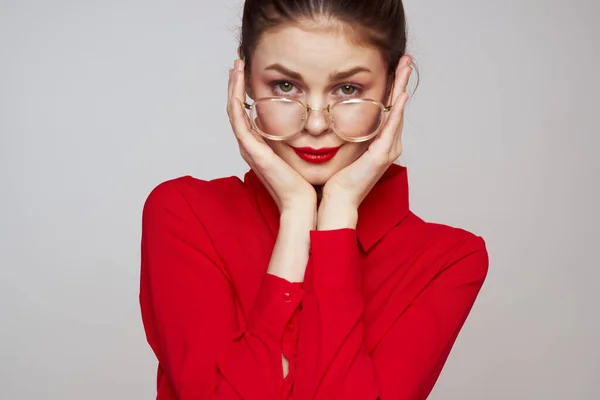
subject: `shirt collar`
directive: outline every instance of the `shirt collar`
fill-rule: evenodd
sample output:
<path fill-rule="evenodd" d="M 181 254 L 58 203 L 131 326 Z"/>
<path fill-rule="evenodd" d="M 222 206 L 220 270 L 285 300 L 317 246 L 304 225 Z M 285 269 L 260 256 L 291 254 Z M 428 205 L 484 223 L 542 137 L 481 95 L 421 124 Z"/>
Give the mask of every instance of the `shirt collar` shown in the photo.
<path fill-rule="evenodd" d="M 377 183 L 371 190 L 358 209 L 358 220 L 356 229 L 358 240 L 363 250 L 367 252 L 394 227 L 400 223 L 409 213 L 409 203 L 408 180 L 406 167 L 392 163 Z M 279 211 L 275 202 L 254 171 L 250 169 L 244 176 L 245 185 L 253 192 L 260 210 L 274 237 L 276 236 L 279 228 Z"/>

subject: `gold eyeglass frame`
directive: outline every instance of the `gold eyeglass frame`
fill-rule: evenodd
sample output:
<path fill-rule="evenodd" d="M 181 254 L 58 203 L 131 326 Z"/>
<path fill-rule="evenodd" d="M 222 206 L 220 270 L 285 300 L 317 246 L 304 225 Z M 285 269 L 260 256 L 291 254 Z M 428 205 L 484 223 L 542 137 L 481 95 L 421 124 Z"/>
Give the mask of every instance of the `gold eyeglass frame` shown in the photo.
<path fill-rule="evenodd" d="M 253 104 L 243 103 L 245 108 L 251 112 L 250 118 L 253 129 L 257 131 L 262 136 L 268 139 L 276 141 L 282 141 L 291 139 L 301 133 L 304 129 L 308 120 L 308 115 L 310 111 L 327 111 L 327 122 L 329 127 L 337 136 L 346 141 L 354 143 L 358 143 L 370 140 L 379 133 L 383 125 L 385 113 L 391 111 L 392 105 L 386 106 L 382 103 L 378 101 L 370 99 L 362 99 L 358 98 L 341 100 L 323 107 L 313 107 L 298 100 L 280 96 L 273 97 L 265 97 L 257 99 Z M 285 136 L 276 136 L 268 134 L 259 129 L 256 123 L 254 114 L 256 104 L 263 101 L 280 101 L 298 104 L 304 108 L 304 113 L 302 118 L 303 124 L 300 130 L 293 134 Z M 381 110 L 380 120 L 377 129 L 371 134 L 367 136 L 358 138 L 350 138 L 336 131 L 331 110 L 335 106 L 341 104 L 363 103 L 364 102 L 371 103 L 377 105 Z"/>

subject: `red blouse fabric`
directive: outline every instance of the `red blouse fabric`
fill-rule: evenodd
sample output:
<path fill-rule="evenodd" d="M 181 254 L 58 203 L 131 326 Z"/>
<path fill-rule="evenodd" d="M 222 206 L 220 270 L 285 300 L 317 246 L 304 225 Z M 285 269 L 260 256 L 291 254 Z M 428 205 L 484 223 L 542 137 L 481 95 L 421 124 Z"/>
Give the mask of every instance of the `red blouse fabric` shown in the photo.
<path fill-rule="evenodd" d="M 246 173 L 243 182 L 235 176 L 207 181 L 186 176 L 159 184 L 148 197 L 143 213 L 140 304 L 147 338 L 158 360 L 157 400 L 245 399 L 250 400 L 291 399 L 426 400 L 435 383 L 487 275 L 488 257 L 483 239 L 464 230 L 425 222 L 409 211 L 406 168 L 393 164 L 360 205 L 357 228 L 310 232 L 311 247 L 304 282 L 289 282 L 266 272 L 279 227 L 278 207 L 253 171 Z M 289 360 L 289 373 L 284 377 L 281 353 Z"/>

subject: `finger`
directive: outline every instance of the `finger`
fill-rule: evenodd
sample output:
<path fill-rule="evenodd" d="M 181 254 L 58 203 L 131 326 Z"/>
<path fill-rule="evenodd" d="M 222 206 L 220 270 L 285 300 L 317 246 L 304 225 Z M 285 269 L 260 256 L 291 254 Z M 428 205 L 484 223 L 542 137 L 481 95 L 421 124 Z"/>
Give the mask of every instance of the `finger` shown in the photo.
<path fill-rule="evenodd" d="M 230 121 L 232 127 L 237 138 L 241 140 L 242 136 L 246 140 L 248 136 L 252 136 L 250 130 L 246 113 L 239 99 L 234 95 L 231 96 L 230 103 L 231 114 Z"/>
<path fill-rule="evenodd" d="M 238 100 L 240 104 L 242 109 L 242 113 L 241 118 L 248 130 L 252 130 L 252 125 L 244 106 L 245 98 L 245 88 L 244 71 L 241 69 L 235 68 L 232 73 L 233 74 L 232 97 Z"/>
<path fill-rule="evenodd" d="M 243 72 L 245 67 L 245 63 L 244 60 L 238 59 L 236 59 L 234 63 L 234 68 L 239 70 Z"/>
<path fill-rule="evenodd" d="M 246 99 L 245 78 L 244 62 L 241 60 L 236 60 L 235 68 L 233 72 L 234 78 L 232 92 L 232 96 L 237 98 L 242 105 L 243 113 L 243 118 L 248 130 L 260 141 L 263 141 L 262 137 L 253 129 L 253 125 L 248 114 L 245 110 L 244 104 Z"/>
<path fill-rule="evenodd" d="M 244 74 L 243 61 L 237 59 L 234 65 L 233 75 L 235 76 L 233 90 L 233 95 L 239 99 L 243 103 L 245 100 L 245 83 Z"/>
<path fill-rule="evenodd" d="M 237 69 L 237 60 L 235 60 L 231 69 L 229 69 L 228 93 L 228 112 L 230 113 L 231 109 L 229 100 L 233 97 L 234 81 L 235 83 L 234 77 L 234 73 Z"/>
<path fill-rule="evenodd" d="M 400 116 L 394 121 L 393 121 L 391 126 L 395 129 L 396 135 L 392 143 L 392 147 L 390 151 L 390 157 L 394 162 L 402 153 L 402 137 L 404 129 L 404 114 L 406 103 L 409 97 L 408 93 L 403 93 L 400 98 L 398 102 L 401 109 Z"/>
<path fill-rule="evenodd" d="M 234 71 L 240 69 L 239 67 L 239 63 L 237 63 L 241 60 L 235 60 L 233 66 L 233 68 L 229 69 L 228 88 L 228 112 L 230 108 L 229 105 L 229 100 L 232 96 L 234 84 L 233 86 L 233 75 Z M 243 72 L 243 68 L 242 66 L 242 70 Z"/>
<path fill-rule="evenodd" d="M 382 157 L 390 153 L 394 149 L 394 145 L 399 141 L 399 136 L 401 135 L 404 113 L 404 106 L 408 97 L 408 93 L 400 93 L 394 102 L 391 113 L 384 125 L 381 133 L 371 145 L 370 148 L 373 154 L 377 154 L 377 156 Z"/>
<path fill-rule="evenodd" d="M 239 146 L 242 157 L 252 169 L 261 170 L 255 166 L 267 164 L 272 151 L 261 136 L 252 129 L 251 123 L 243 104 L 245 97 L 244 64 L 238 59 L 234 64 L 234 68 L 230 70 L 230 86 L 228 104 L 230 122 Z"/>
<path fill-rule="evenodd" d="M 232 99 L 232 115 L 231 122 L 235 135 L 238 140 L 239 144 L 245 148 L 254 162 L 258 162 L 262 157 L 266 156 L 265 152 L 268 150 L 264 147 L 268 147 L 258 135 L 254 135 L 254 131 L 250 129 L 248 118 L 242 104 L 238 98 L 234 96 Z"/>
<path fill-rule="evenodd" d="M 234 63 L 234 66 L 232 70 L 232 76 L 236 74 L 238 70 L 241 74 L 241 78 L 240 80 L 241 86 L 241 94 L 239 97 L 242 102 L 246 101 L 245 100 L 245 84 L 244 73 L 245 73 L 243 65 L 244 65 L 242 60 L 237 59 Z M 232 95 L 236 95 L 236 85 L 234 85 L 236 84 L 232 85 Z M 236 82 L 234 79 L 234 83 Z"/>
<path fill-rule="evenodd" d="M 230 117 L 231 112 L 230 101 L 232 97 L 232 86 L 233 88 L 232 81 L 232 75 L 233 69 L 229 69 L 228 87 L 227 102 L 227 113 Z"/>
<path fill-rule="evenodd" d="M 401 93 L 396 101 L 396 109 L 394 114 L 390 117 L 388 129 L 390 129 L 394 133 L 390 143 L 393 152 L 393 148 L 397 147 L 400 142 L 403 130 L 404 122 L 404 116 L 405 106 L 407 101 L 409 97 L 408 93 Z"/>
<path fill-rule="evenodd" d="M 407 91 L 408 84 L 412 70 L 411 64 L 413 59 L 409 56 L 404 56 L 400 61 L 396 70 L 394 86 L 393 99 L 395 99 L 402 93 Z"/>
<path fill-rule="evenodd" d="M 231 96 L 232 90 L 233 85 L 232 84 L 233 80 L 232 79 L 233 68 L 231 69 L 229 69 L 228 82 L 228 100 Z"/>
<path fill-rule="evenodd" d="M 392 131 L 396 131 L 399 125 L 402 121 L 404 117 L 404 109 L 409 96 L 407 92 L 404 92 L 399 94 L 395 101 L 394 106 L 395 109 L 393 109 L 392 114 L 386 123 L 386 127 Z"/>

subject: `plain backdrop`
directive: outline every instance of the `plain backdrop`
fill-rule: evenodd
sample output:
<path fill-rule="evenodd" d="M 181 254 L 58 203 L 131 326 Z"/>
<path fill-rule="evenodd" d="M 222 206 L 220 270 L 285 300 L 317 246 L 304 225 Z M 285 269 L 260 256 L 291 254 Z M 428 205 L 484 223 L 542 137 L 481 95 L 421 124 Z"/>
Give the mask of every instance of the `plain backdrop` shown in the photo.
<path fill-rule="evenodd" d="M 233 64 L 242 2 L 238 0 L 79 0 L 0 0 L 0 398 L 4 400 L 54 399 L 58 400 L 151 399 L 155 396 L 156 360 L 145 340 L 138 304 L 140 220 L 143 203 L 151 189 L 164 180 L 188 174 L 204 179 L 243 174 L 247 168 L 240 156 L 225 113 L 228 68 Z M 405 150 L 400 162 L 409 168 L 412 210 L 426 220 L 464 227 L 486 238 L 491 262 L 487 281 L 430 398 L 435 400 L 600 399 L 600 350 L 599 173 L 599 97 L 600 3 L 592 0 L 410 1 L 405 3 L 410 29 L 410 52 L 420 68 L 421 84 L 406 111 Z"/>

